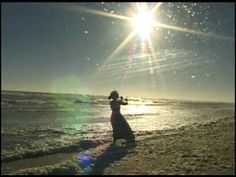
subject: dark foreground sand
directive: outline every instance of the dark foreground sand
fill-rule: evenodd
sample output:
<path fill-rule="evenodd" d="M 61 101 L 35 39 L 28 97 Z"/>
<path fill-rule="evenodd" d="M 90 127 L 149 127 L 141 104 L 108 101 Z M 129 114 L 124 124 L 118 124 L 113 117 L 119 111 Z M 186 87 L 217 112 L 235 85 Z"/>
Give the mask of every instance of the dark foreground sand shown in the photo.
<path fill-rule="evenodd" d="M 181 129 L 169 131 L 156 131 L 144 136 L 142 140 L 137 141 L 137 146 L 133 148 L 131 152 L 126 154 L 118 160 L 106 166 L 103 165 L 104 162 L 100 161 L 96 168 L 101 170 L 97 170 L 98 173 L 107 174 L 144 174 L 148 175 L 161 174 L 224 174 L 231 175 L 235 174 L 235 120 L 231 118 L 227 118 L 214 123 L 210 123 L 206 125 L 202 126 L 183 127 Z M 107 155 L 107 159 L 112 158 Z"/>
<path fill-rule="evenodd" d="M 2 174 L 87 174 L 102 174 L 106 175 L 131 174 L 147 175 L 170 174 L 222 174 L 231 175 L 235 174 L 235 117 L 221 119 L 216 122 L 209 123 L 205 125 L 195 125 L 173 130 L 163 130 L 151 132 L 136 132 L 137 143 L 136 146 L 128 146 L 121 140 L 115 145 L 111 143 L 111 137 L 108 137 L 102 141 L 95 141 L 98 145 L 88 151 L 93 158 L 88 168 L 78 167 L 78 162 L 75 163 L 75 159 L 79 155 L 75 152 L 55 154 L 47 156 L 30 159 L 24 159 L 12 162 L 2 163 Z"/>

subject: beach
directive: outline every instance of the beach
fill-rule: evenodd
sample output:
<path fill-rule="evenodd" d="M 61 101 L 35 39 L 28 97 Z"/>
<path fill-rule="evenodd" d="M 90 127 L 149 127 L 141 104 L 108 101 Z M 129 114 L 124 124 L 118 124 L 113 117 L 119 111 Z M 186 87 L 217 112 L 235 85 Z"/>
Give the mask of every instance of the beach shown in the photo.
<path fill-rule="evenodd" d="M 183 174 L 196 175 L 231 175 L 235 174 L 235 122 L 234 118 L 227 118 L 204 125 L 198 126 L 184 127 L 176 130 L 160 131 L 154 132 L 138 137 L 137 146 L 132 149 L 132 152 L 125 154 L 122 158 L 118 157 L 119 159 L 103 168 L 103 172 L 100 174 L 110 175 L 134 174 L 141 175 L 172 175 L 176 174 L 179 175 Z"/>
<path fill-rule="evenodd" d="M 110 175 L 135 174 L 139 175 L 178 174 L 194 174 L 207 175 L 214 174 L 231 175 L 235 174 L 235 117 L 230 117 L 203 125 L 187 126 L 178 129 L 136 133 L 137 144 L 134 146 L 127 147 L 125 142 L 120 139 L 115 146 L 111 142 L 111 137 L 107 136 L 105 139 L 98 141 L 97 137 L 87 142 L 88 149 L 77 153 L 72 150 L 67 153 L 63 153 L 28 159 L 30 163 L 25 163 L 26 159 L 12 162 L 2 163 L 2 174 L 13 168 L 20 167 L 15 172 L 9 174 L 97 174 Z M 86 168 L 79 167 L 75 159 L 78 158 L 78 154 L 82 154 L 86 152 L 90 156 L 92 160 Z"/>
<path fill-rule="evenodd" d="M 35 175 L 66 174 L 101 174 L 105 175 L 132 174 L 144 175 L 165 174 L 235 174 L 235 112 L 234 103 L 197 102 L 165 99 L 159 100 L 140 98 L 129 98 L 129 105 L 122 107 L 121 111 L 132 129 L 136 138 L 136 144 L 127 145 L 125 140 L 118 140 L 116 144 L 112 144 L 112 131 L 110 121 L 110 109 L 105 96 L 100 96 L 57 94 L 14 92 L 6 92 L 2 94 L 1 161 L 1 174 L 31 174 Z"/>
<path fill-rule="evenodd" d="M 218 3 L 208 2 L 130 2 L 124 3 L 119 2 L 43 3 L 2 3 L 2 80 L 1 103 L 1 175 L 169 175 L 235 175 L 235 3 L 223 2 Z"/>

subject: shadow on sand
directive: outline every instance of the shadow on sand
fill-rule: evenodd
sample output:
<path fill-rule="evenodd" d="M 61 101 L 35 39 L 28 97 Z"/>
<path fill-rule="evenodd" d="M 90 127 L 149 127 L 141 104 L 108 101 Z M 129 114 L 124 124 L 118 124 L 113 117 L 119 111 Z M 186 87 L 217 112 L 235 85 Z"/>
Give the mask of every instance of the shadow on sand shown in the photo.
<path fill-rule="evenodd" d="M 105 152 L 100 155 L 95 162 L 94 166 L 90 174 L 91 175 L 102 175 L 105 168 L 109 165 L 115 161 L 120 159 L 126 155 L 127 154 L 132 152 L 132 150 L 135 146 L 135 144 L 131 145 L 123 145 L 125 144 L 120 145 L 114 144 L 112 143 L 105 151 Z"/>

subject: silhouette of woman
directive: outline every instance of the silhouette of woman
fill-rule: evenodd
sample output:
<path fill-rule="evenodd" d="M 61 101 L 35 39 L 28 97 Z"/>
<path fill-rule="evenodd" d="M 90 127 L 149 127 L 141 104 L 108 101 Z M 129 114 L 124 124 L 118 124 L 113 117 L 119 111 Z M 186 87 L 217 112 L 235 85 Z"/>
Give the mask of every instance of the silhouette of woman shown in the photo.
<path fill-rule="evenodd" d="M 133 133 L 129 125 L 123 116 L 120 111 L 120 105 L 126 105 L 128 104 L 128 100 L 126 98 L 124 102 L 122 97 L 121 96 L 119 100 L 119 95 L 117 91 L 113 91 L 109 94 L 111 95 L 107 98 L 110 100 L 110 106 L 112 111 L 111 118 L 111 123 L 113 131 L 113 142 L 114 144 L 117 139 L 126 139 L 127 143 L 133 143 L 135 142 L 135 138 Z"/>

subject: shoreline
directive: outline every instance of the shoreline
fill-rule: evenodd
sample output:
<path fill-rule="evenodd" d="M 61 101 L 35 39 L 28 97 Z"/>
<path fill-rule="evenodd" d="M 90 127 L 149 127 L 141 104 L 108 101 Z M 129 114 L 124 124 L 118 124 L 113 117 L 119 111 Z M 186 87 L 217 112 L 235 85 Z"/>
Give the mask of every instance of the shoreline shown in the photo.
<path fill-rule="evenodd" d="M 194 175 L 204 175 L 213 174 L 231 175 L 235 174 L 235 117 L 222 119 L 215 122 L 211 122 L 203 125 L 190 126 L 186 126 L 175 130 L 159 131 L 152 132 L 148 137 L 141 141 L 137 141 L 137 146 L 133 148 L 132 153 L 125 155 L 103 169 L 101 174 L 108 175 L 122 175 L 126 174 L 149 175 L 181 175 L 185 174 Z"/>
<path fill-rule="evenodd" d="M 127 147 L 122 139 L 115 145 L 112 144 L 112 136 L 103 137 L 105 140 L 96 137 L 87 141 L 96 142 L 92 147 L 89 146 L 80 152 L 71 151 L 67 153 L 62 153 L 47 155 L 41 157 L 27 158 L 9 162 L 2 162 L 2 174 L 82 174 L 86 173 L 91 174 L 102 174 L 106 175 L 125 174 L 151 175 L 164 174 L 235 174 L 235 137 L 234 133 L 235 129 L 235 117 L 229 117 L 205 124 L 199 125 L 185 126 L 177 129 L 136 132 L 136 137 L 137 145 L 134 147 Z M 89 153 L 92 160 L 89 167 L 90 171 L 84 172 L 87 170 L 81 167 L 75 159 L 79 154 L 83 154 L 85 151 Z M 28 159 L 31 165 L 26 164 Z"/>

